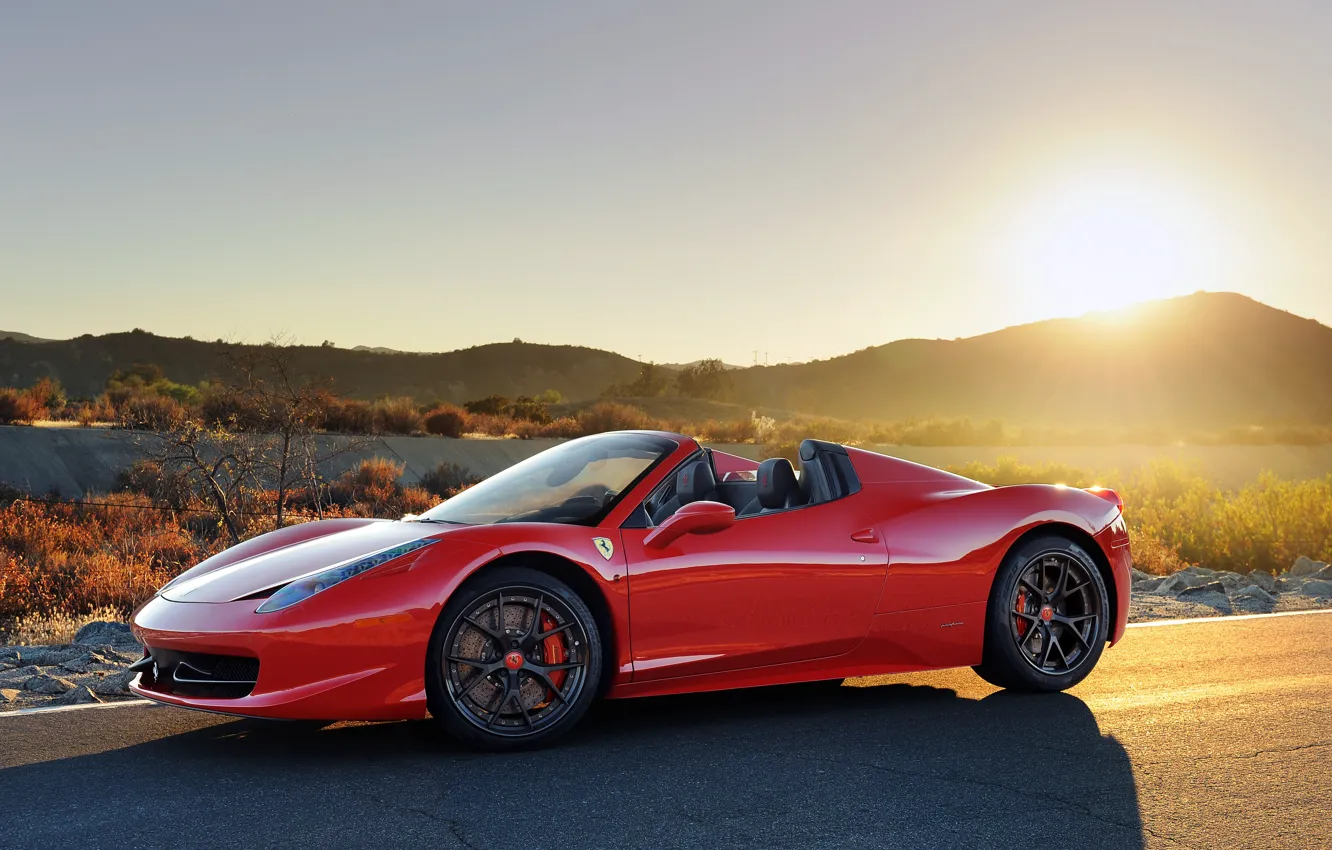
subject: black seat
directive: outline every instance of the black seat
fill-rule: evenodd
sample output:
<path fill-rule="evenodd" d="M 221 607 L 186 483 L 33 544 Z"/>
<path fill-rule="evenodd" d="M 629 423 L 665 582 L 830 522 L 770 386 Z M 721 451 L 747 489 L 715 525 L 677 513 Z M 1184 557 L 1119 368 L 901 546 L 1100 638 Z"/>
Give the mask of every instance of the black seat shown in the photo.
<path fill-rule="evenodd" d="M 653 525 L 658 525 L 673 514 L 683 505 L 699 501 L 719 501 L 716 485 L 716 480 L 710 463 L 706 460 L 699 460 L 682 468 L 677 474 L 674 497 L 666 502 L 654 512 L 652 519 Z"/>
<path fill-rule="evenodd" d="M 745 516 L 787 509 L 804 505 L 808 499 L 808 493 L 798 480 L 792 463 L 785 458 L 772 458 L 761 462 L 757 475 L 757 497 L 747 505 L 740 514 Z"/>

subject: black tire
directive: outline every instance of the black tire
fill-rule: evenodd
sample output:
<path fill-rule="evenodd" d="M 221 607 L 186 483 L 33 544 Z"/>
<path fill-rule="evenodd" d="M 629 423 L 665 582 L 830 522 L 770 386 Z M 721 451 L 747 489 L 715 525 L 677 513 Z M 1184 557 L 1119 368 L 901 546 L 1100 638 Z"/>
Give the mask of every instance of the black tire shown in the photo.
<path fill-rule="evenodd" d="M 489 569 L 463 585 L 445 606 L 433 632 L 427 654 L 426 686 L 429 711 L 439 726 L 467 746 L 492 751 L 509 751 L 547 745 L 577 724 L 599 692 L 603 658 L 602 642 L 593 613 L 575 591 L 554 577 L 526 567 L 510 566 Z"/>
<path fill-rule="evenodd" d="M 1058 535 L 1044 535 L 1028 540 L 1010 552 L 998 570 L 988 602 L 982 664 L 973 668 L 986 682 L 1008 689 L 1043 692 L 1064 691 L 1081 681 L 1094 668 L 1104 648 L 1109 624 L 1108 595 L 1104 580 L 1092 557 L 1079 545 Z"/>

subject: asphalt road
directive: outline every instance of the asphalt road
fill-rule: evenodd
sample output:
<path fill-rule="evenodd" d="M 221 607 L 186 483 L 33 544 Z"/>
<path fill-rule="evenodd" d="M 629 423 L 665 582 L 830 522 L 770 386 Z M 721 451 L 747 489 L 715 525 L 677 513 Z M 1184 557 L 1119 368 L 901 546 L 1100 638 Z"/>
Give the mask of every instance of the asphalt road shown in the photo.
<path fill-rule="evenodd" d="M 1029 696 L 996 692 L 967 670 L 861 680 L 839 687 L 804 686 L 603 704 L 566 742 L 551 750 L 500 757 L 463 752 L 436 736 L 427 723 L 345 724 L 319 729 L 227 719 L 152 705 L 0 717 L 0 847 L 420 846 L 489 848 L 640 847 L 1332 847 L 1332 614 L 1135 628 L 1084 683 L 1067 695 Z"/>

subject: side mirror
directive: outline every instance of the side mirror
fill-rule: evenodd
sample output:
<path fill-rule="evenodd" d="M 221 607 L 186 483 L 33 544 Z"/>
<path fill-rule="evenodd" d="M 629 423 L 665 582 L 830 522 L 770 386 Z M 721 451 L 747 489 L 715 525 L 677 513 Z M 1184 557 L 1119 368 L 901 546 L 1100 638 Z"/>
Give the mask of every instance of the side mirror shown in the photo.
<path fill-rule="evenodd" d="M 731 527 L 735 521 L 735 509 L 721 502 L 701 501 L 687 504 L 680 508 L 644 538 L 644 547 L 659 549 L 664 548 L 679 538 L 687 534 L 707 534 L 719 532 Z"/>

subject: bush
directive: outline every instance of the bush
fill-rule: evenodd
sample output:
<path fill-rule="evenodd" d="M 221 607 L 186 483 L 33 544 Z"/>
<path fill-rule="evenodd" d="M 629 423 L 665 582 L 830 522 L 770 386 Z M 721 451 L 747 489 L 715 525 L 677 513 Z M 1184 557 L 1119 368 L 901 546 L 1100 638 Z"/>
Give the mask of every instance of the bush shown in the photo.
<path fill-rule="evenodd" d="M 509 407 L 507 411 L 508 415 L 517 420 L 523 420 L 543 424 L 550 422 L 552 418 L 547 405 L 529 397 L 519 396 Z"/>
<path fill-rule="evenodd" d="M 448 498 L 476 483 L 481 479 L 469 470 L 459 465 L 447 462 L 441 462 L 436 468 L 425 473 L 421 478 L 421 486 L 430 493 L 441 498 Z"/>
<path fill-rule="evenodd" d="M 468 413 L 497 416 L 506 414 L 510 406 L 509 401 L 505 396 L 493 395 L 485 398 L 465 402 L 464 407 Z"/>
<path fill-rule="evenodd" d="M 661 428 L 662 423 L 650 416 L 642 409 L 628 405 L 610 402 L 601 402 L 588 409 L 580 412 L 577 417 L 582 435 L 587 435 L 619 430 L 656 430 Z"/>
<path fill-rule="evenodd" d="M 11 424 L 17 422 L 27 421 L 26 408 L 21 393 L 13 388 L 0 388 L 0 424 Z"/>
<path fill-rule="evenodd" d="M 373 515 L 388 508 L 396 502 L 402 490 L 398 481 L 405 468 L 404 464 L 379 457 L 373 457 L 362 460 L 330 485 L 330 493 L 334 503 L 347 507 L 360 503 L 368 506 L 365 515 Z"/>
<path fill-rule="evenodd" d="M 468 429 L 468 413 L 462 409 L 452 405 L 443 404 L 437 407 L 424 416 L 424 429 L 431 434 L 453 438 L 460 438 Z"/>
<path fill-rule="evenodd" d="M 414 401 L 409 397 L 392 397 L 378 400 L 373 406 L 375 432 L 380 433 L 402 435 L 409 435 L 422 431 L 422 417 Z"/>
<path fill-rule="evenodd" d="M 335 397 L 329 397 L 323 402 L 320 420 L 320 427 L 329 432 L 348 434 L 371 434 L 375 427 L 375 415 L 372 406 L 367 402 L 351 399 L 339 399 Z"/>
<path fill-rule="evenodd" d="M 182 405 L 169 397 L 148 393 L 139 393 L 130 397 L 120 409 L 119 415 L 122 425 L 127 428 L 164 431 L 173 429 L 187 418 L 187 412 Z"/>

